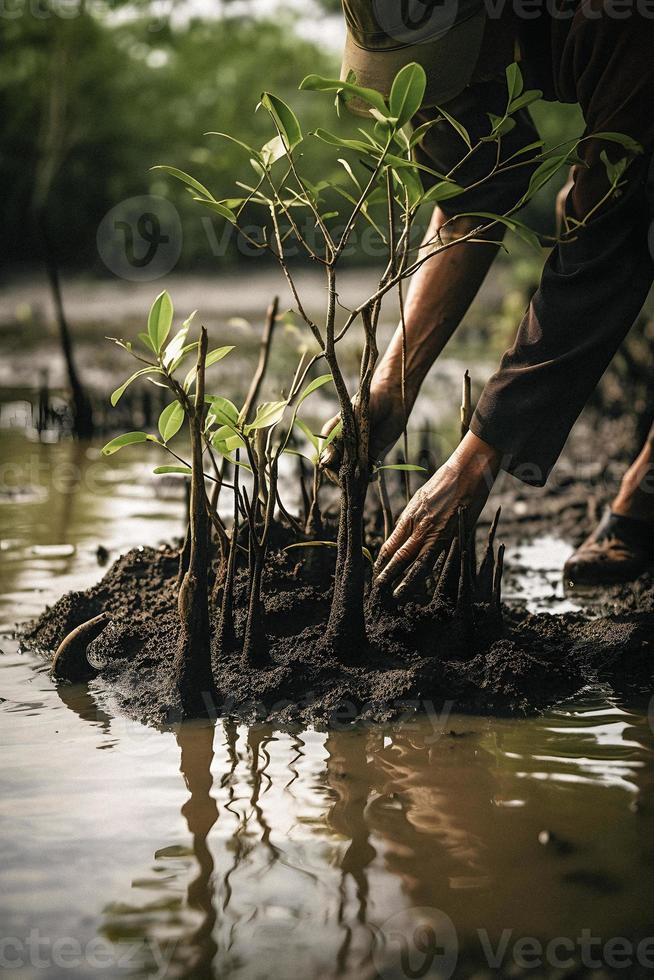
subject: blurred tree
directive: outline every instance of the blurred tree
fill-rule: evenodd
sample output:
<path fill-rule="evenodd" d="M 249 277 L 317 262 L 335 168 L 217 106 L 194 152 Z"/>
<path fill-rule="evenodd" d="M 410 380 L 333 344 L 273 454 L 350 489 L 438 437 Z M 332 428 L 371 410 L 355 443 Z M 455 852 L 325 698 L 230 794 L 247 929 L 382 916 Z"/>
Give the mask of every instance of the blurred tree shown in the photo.
<path fill-rule="evenodd" d="M 97 227 L 107 210 L 124 198 L 149 192 L 174 196 L 184 223 L 185 248 L 182 264 L 210 258 L 205 228 L 171 183 L 148 170 L 159 161 L 204 170 L 214 188 L 231 194 L 234 173 L 249 171 L 242 150 L 202 135 L 209 130 L 227 130 L 249 141 L 270 137 L 265 118 L 250 113 L 265 87 L 292 101 L 301 98 L 313 103 L 316 126 L 324 123 L 327 111 L 322 101 L 296 92 L 299 79 L 310 71 L 332 72 L 336 60 L 296 34 L 294 18 L 277 18 L 274 22 L 230 15 L 207 21 L 195 19 L 174 30 L 170 23 L 145 16 L 95 19 L 81 1 L 77 16 L 61 17 L 59 4 L 41 5 L 42 15 L 0 19 L 0 45 L 4 53 L 0 69 L 0 182 L 5 229 L 0 259 L 28 262 L 39 252 L 39 241 L 24 217 L 36 206 L 47 205 L 52 236 L 63 262 L 100 267 L 94 246 Z M 320 156 L 316 150 L 316 173 L 320 172 Z"/>

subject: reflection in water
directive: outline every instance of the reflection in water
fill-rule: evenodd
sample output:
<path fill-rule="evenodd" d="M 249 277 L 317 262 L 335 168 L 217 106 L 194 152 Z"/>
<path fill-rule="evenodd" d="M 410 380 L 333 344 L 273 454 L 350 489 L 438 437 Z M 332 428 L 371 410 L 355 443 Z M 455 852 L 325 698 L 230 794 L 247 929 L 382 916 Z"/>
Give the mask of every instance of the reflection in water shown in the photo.
<path fill-rule="evenodd" d="M 453 920 L 462 962 L 480 965 L 483 950 L 477 936 L 482 928 L 496 944 L 507 928 L 513 936 L 575 936 L 586 927 L 605 937 L 640 934 L 648 928 L 649 886 L 638 873 L 639 865 L 654 861 L 649 814 L 653 800 L 652 734 L 644 716 L 590 695 L 585 703 L 522 723 L 457 718 L 453 735 L 436 733 L 425 722 L 402 728 L 287 734 L 262 725 L 246 730 L 224 721 L 214 748 L 214 726 L 184 725 L 176 734 L 187 797 L 180 808 L 191 844 L 160 845 L 149 884 L 159 892 L 131 923 L 150 946 L 157 940 L 173 947 L 167 976 L 204 977 L 298 976 L 376 977 L 379 969 L 379 938 L 401 910 L 421 909 Z M 118 939 L 126 929 L 125 904 L 108 910 L 104 933 Z M 538 841 L 549 830 L 550 844 Z"/>
<path fill-rule="evenodd" d="M 198 979 L 213 976 L 211 965 L 218 948 L 213 935 L 216 916 L 212 878 L 214 863 L 207 841 L 208 835 L 218 818 L 218 808 L 211 794 L 214 725 L 181 725 L 176 738 L 181 751 L 180 768 L 190 795 L 181 811 L 186 820 L 189 832 L 192 836 L 193 853 L 198 865 L 198 874 L 188 885 L 187 900 L 189 908 L 197 910 L 201 916 L 201 921 L 186 943 L 189 953 L 189 969 Z"/>

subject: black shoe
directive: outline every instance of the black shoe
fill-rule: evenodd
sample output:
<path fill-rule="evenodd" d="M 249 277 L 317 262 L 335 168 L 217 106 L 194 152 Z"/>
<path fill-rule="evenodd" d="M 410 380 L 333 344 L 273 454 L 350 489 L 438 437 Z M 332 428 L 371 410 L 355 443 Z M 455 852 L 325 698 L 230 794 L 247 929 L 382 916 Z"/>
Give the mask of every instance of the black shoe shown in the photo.
<path fill-rule="evenodd" d="M 569 558 L 564 567 L 564 579 L 572 584 L 608 584 L 632 581 L 649 568 L 654 566 L 654 524 L 634 518 L 617 515 L 607 508 L 602 519 L 594 531 Z"/>

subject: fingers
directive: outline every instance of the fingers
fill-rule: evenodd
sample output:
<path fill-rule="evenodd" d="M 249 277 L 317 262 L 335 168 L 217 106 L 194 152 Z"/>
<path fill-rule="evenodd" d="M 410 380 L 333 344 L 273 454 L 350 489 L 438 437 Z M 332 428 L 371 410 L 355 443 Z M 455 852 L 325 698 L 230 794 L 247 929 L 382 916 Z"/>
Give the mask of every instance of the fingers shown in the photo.
<path fill-rule="evenodd" d="M 341 458 L 342 454 L 341 449 L 340 436 L 337 436 L 334 440 L 323 452 L 320 457 L 320 467 L 330 481 L 335 484 L 339 484 L 339 472 L 341 464 Z M 325 424 L 321 431 L 321 436 L 326 437 L 340 421 L 340 415 L 336 415 Z"/>
<path fill-rule="evenodd" d="M 407 512 L 407 508 L 400 517 L 393 531 L 380 550 L 379 554 L 373 568 L 373 576 L 378 579 L 381 578 L 386 568 L 391 560 L 412 534 L 414 524 L 412 519 Z"/>
<path fill-rule="evenodd" d="M 388 591 L 397 580 L 417 558 L 425 544 L 424 539 L 412 515 L 406 513 L 401 518 L 395 530 L 382 548 L 374 570 L 376 577 L 376 586 L 383 591 Z"/>
<path fill-rule="evenodd" d="M 394 598 L 401 601 L 405 600 L 418 593 L 423 586 L 434 565 L 434 546 L 430 543 L 424 546 L 393 593 Z"/>

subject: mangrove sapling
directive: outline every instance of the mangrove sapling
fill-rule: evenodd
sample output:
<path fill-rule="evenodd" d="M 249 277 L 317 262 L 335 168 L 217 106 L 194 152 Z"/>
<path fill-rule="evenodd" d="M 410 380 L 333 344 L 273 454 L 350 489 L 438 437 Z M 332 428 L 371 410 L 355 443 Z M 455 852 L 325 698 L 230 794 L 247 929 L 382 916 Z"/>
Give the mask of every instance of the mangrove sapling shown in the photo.
<path fill-rule="evenodd" d="M 207 330 L 202 326 L 198 347 L 195 384 L 195 397 L 189 419 L 192 463 L 190 511 L 190 547 L 188 567 L 179 589 L 178 604 L 180 631 L 174 665 L 174 680 L 185 710 L 196 715 L 202 709 L 202 695 L 209 695 L 213 691 L 208 592 L 208 553 L 209 531 L 207 502 L 203 468 L 205 392 L 205 367 L 207 355 Z"/>
<path fill-rule="evenodd" d="M 260 104 L 272 121 L 274 133 L 261 150 L 240 142 L 254 171 L 254 182 L 238 182 L 240 195 L 217 199 L 203 183 L 174 167 L 161 168 L 186 185 L 197 202 L 231 223 L 254 249 L 269 252 L 279 264 L 293 297 L 295 309 L 308 328 L 318 356 L 326 360 L 336 391 L 341 422 L 339 479 L 341 491 L 335 583 L 325 640 L 340 654 L 365 650 L 363 535 L 363 511 L 370 472 L 370 386 L 377 359 L 377 329 L 384 297 L 398 290 L 404 327 L 402 284 L 435 255 L 468 242 L 487 241 L 490 229 L 507 228 L 539 248 L 540 240 L 514 214 L 574 157 L 581 140 L 572 140 L 552 154 L 540 141 L 512 156 L 503 157 L 503 136 L 514 126 L 513 114 L 541 98 L 540 91 L 525 91 L 519 66 L 507 68 L 507 103 L 503 115 L 489 117 L 488 133 L 480 141 L 496 147 L 495 161 L 487 173 L 466 188 L 457 182 L 462 166 L 477 150 L 463 126 L 446 113 L 411 132 L 411 120 L 421 106 L 427 81 L 422 67 L 411 63 L 398 72 L 388 98 L 371 89 L 358 86 L 353 75 L 344 80 L 309 75 L 300 89 L 335 94 L 338 109 L 355 99 L 369 108 L 370 124 L 360 130 L 361 138 L 353 139 L 319 129 L 312 135 L 337 153 L 345 184 L 334 183 L 332 190 L 346 202 L 344 215 L 333 211 L 325 200 L 326 180 L 316 186 L 302 175 L 302 144 L 306 138 L 295 112 L 278 97 L 264 92 Z M 453 215 L 415 247 L 412 232 L 419 209 L 454 199 L 472 186 L 476 188 L 500 174 L 507 176 L 528 167 L 529 187 L 504 214 L 465 212 Z M 347 311 L 343 325 L 339 325 L 338 270 L 354 230 L 366 221 L 386 245 L 385 266 L 373 292 Z M 416 160 L 414 151 L 431 125 L 437 123 L 453 125 L 462 139 L 461 159 L 445 175 Z M 298 251 L 325 273 L 326 310 L 320 318 L 311 315 L 302 297 L 290 262 Z M 363 346 L 357 392 L 349 391 L 338 346 L 355 324 L 362 328 Z M 254 237 L 243 220 L 247 208 L 248 223 L 253 207 L 262 209 L 262 235 Z M 463 234 L 449 234 L 460 217 L 473 218 Z M 611 133 L 608 137 L 634 151 L 634 143 Z M 264 522 L 262 510 L 255 526 Z M 258 497 L 249 503 L 259 509 Z M 233 140 L 228 134 L 210 134 Z M 421 178 L 430 184 L 425 190 Z"/>

